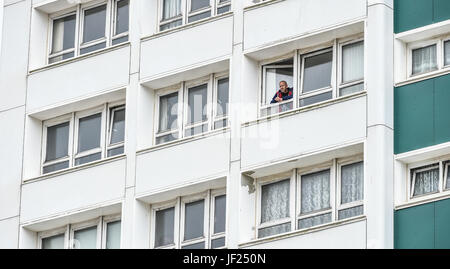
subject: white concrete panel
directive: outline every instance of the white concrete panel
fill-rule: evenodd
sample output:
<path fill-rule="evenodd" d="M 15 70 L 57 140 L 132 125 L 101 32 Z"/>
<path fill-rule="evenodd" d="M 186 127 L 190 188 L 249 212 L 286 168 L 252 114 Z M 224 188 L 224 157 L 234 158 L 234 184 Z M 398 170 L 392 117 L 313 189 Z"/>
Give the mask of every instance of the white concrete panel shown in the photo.
<path fill-rule="evenodd" d="M 271 43 L 284 41 L 284 40 L 316 31 L 360 18 L 366 15 L 366 1 L 362 0 L 287 0 L 276 3 L 262 6 L 244 11 L 244 50 L 267 45 Z"/>
<path fill-rule="evenodd" d="M 30 0 L 29 0 L 4 7 L 2 44 L 0 54 L 0 111 L 19 106 L 25 104 L 26 82 L 28 56 L 30 9 Z"/>
<path fill-rule="evenodd" d="M 156 76 L 168 73 L 174 73 L 187 68 L 203 65 L 207 62 L 211 62 L 215 59 L 222 59 L 232 53 L 233 23 L 233 17 L 227 16 L 222 18 L 182 29 L 155 37 L 145 41 L 141 45 L 141 78 L 145 80 Z"/>
<path fill-rule="evenodd" d="M 296 236 L 255 245 L 244 248 L 253 249 L 366 249 L 366 221 L 364 220 L 358 222 L 350 223 L 327 229 Z"/>
<path fill-rule="evenodd" d="M 364 96 L 316 109 L 300 113 L 287 116 L 279 119 L 275 119 L 248 126 L 242 129 L 242 143 L 241 167 L 246 168 L 269 163 L 293 157 L 361 139 L 366 136 L 366 97 Z"/>
<path fill-rule="evenodd" d="M 29 77 L 27 104 L 27 113 L 31 113 L 39 109 L 75 101 L 79 99 L 91 97 L 127 84 L 129 79 L 129 64 L 130 46 L 119 48 L 90 57 L 59 66 L 32 73 Z"/>
<path fill-rule="evenodd" d="M 25 107 L 20 107 L 15 109 L 10 110 L 0 113 L 0 128 L 5 131 L 0 131 L 0 205 L 0 219 L 4 219 L 10 217 L 19 215 L 20 195 L 21 174 L 22 166 L 23 138 L 24 132 L 24 117 Z"/>
<path fill-rule="evenodd" d="M 226 173 L 229 169 L 229 132 L 179 144 L 138 155 L 136 162 L 136 194 L 164 191 L 171 188 L 192 184 L 213 177 L 217 175 Z"/>
<path fill-rule="evenodd" d="M 28 222 L 34 220 L 46 218 L 59 214 L 80 210 L 100 204 L 122 199 L 124 195 L 125 183 L 125 169 L 126 159 L 121 159 L 115 161 L 88 168 L 75 171 L 23 185 L 22 192 L 21 223 Z"/>
<path fill-rule="evenodd" d="M 14 217 L 16 218 L 12 218 L 0 221 L 0 249 L 17 249 L 19 244 L 18 245 L 19 233 L 19 217 Z"/>

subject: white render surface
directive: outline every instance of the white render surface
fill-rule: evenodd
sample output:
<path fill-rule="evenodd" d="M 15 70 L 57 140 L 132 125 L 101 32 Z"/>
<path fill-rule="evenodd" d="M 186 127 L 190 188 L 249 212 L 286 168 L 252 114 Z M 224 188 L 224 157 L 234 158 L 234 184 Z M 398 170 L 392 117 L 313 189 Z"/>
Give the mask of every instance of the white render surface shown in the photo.
<path fill-rule="evenodd" d="M 392 58 L 393 46 L 383 45 L 380 52 L 390 56 L 377 59 L 366 50 L 378 47 L 389 38 L 392 1 L 340 0 L 279 0 L 256 3 L 252 0 L 232 0 L 232 12 L 157 34 L 158 24 L 156 0 L 130 0 L 129 42 L 49 66 L 45 66 L 47 45 L 48 15 L 74 5 L 70 0 L 5 0 L 3 5 L 3 31 L 0 38 L 0 125 L 5 127 L 0 133 L 0 248 L 37 248 L 38 233 L 104 216 L 119 214 L 121 218 L 121 248 L 149 248 L 152 238 L 150 205 L 214 189 L 226 189 L 227 198 L 226 243 L 229 248 L 393 248 L 389 238 L 393 226 L 387 214 L 392 208 L 387 204 L 380 204 L 376 195 L 383 191 L 390 195 L 389 183 L 393 176 L 393 169 L 387 162 L 377 163 L 383 157 L 392 157 L 392 120 L 389 116 L 393 111 L 391 74 L 384 67 L 387 57 Z M 255 239 L 256 209 L 255 180 L 246 174 L 252 170 L 265 175 L 277 167 L 291 169 L 356 154 L 365 156 L 366 185 L 364 206 L 368 205 L 369 212 L 357 221 L 329 225 L 321 229 L 272 240 Z M 299 109 L 280 118 L 259 119 L 258 108 L 262 62 L 299 50 L 304 50 L 342 38 L 352 38 L 356 35 L 364 36 L 366 53 L 365 92 L 335 100 L 305 110 Z M 126 108 L 125 153 L 121 156 L 44 176 L 40 176 L 43 139 L 43 121 L 115 101 L 125 101 Z M 157 90 L 219 72 L 228 72 L 230 80 L 230 126 L 222 131 L 155 146 Z M 367 27 L 387 18 L 386 23 L 371 29 Z M 397 173 L 404 167 L 403 163 L 396 168 Z M 387 103 L 381 108 L 376 106 L 380 102 Z M 367 61 L 374 62 L 376 66 L 370 66 Z"/>

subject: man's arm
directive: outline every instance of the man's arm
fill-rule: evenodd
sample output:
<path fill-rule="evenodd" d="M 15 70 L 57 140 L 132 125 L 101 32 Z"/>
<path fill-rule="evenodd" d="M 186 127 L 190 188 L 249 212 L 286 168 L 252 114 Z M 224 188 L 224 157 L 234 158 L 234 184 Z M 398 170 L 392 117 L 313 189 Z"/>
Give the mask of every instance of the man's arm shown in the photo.
<path fill-rule="evenodd" d="M 292 99 L 293 97 L 293 89 L 289 89 L 289 94 L 288 95 L 283 97 L 283 99 L 282 97 L 283 101 Z"/>
<path fill-rule="evenodd" d="M 278 91 L 277 91 L 272 99 L 271 104 L 277 103 L 277 101 L 275 100 L 278 96 Z"/>

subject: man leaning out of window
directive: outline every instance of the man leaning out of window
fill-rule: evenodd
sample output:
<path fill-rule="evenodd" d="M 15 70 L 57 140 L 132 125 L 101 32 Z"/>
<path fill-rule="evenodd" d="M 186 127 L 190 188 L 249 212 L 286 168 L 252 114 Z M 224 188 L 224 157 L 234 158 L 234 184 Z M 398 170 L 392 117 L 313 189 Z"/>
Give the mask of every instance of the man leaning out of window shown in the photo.
<path fill-rule="evenodd" d="M 278 103 L 288 100 L 292 99 L 293 97 L 293 88 L 289 88 L 287 82 L 285 81 L 280 81 L 279 84 L 280 89 L 277 91 L 273 98 L 271 102 L 271 104 Z"/>

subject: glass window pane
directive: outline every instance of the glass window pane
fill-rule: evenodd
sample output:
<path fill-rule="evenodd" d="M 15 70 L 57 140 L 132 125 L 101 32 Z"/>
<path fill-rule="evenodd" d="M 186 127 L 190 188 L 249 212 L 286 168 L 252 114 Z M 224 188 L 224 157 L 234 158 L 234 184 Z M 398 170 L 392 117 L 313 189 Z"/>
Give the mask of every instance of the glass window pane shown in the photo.
<path fill-rule="evenodd" d="M 80 52 L 81 55 L 92 52 L 97 50 L 102 49 L 106 47 L 106 42 L 102 42 L 104 43 L 101 43 L 87 47 L 81 49 Z"/>
<path fill-rule="evenodd" d="M 70 53 L 66 53 L 59 56 L 54 56 L 56 57 L 49 58 L 49 64 L 55 63 L 63 60 L 69 59 L 74 57 L 74 52 L 68 52 Z"/>
<path fill-rule="evenodd" d="M 217 111 L 216 116 L 223 116 L 228 114 L 229 93 L 229 78 L 225 78 L 225 79 L 218 80 L 217 91 Z"/>
<path fill-rule="evenodd" d="M 185 207 L 185 214 L 184 235 L 184 240 L 188 240 L 198 238 L 204 236 L 204 200 L 200 200 L 195 202 L 186 204 Z"/>
<path fill-rule="evenodd" d="M 439 166 L 433 165 L 424 167 L 415 169 L 416 170 L 411 171 L 411 181 L 415 174 L 415 184 L 414 189 L 413 196 L 416 196 L 430 193 L 434 193 L 438 191 L 439 175 Z"/>
<path fill-rule="evenodd" d="M 330 208 L 330 170 L 327 170 L 319 172 L 301 176 L 301 213 L 304 214 L 322 210 Z"/>
<path fill-rule="evenodd" d="M 93 115 L 82 118 L 79 119 L 78 138 L 78 147 L 77 151 L 78 153 L 93 149 L 100 147 L 101 129 L 101 125 L 102 113 L 98 113 Z"/>
<path fill-rule="evenodd" d="M 277 114 L 288 111 L 293 109 L 293 102 L 288 102 L 286 103 L 285 103 L 278 105 L 271 106 L 267 108 L 261 110 L 261 116 L 263 117 L 271 115 Z"/>
<path fill-rule="evenodd" d="M 446 180 L 446 189 L 450 189 L 450 167 L 447 165 L 446 164 L 445 168 L 447 172 L 447 178 L 443 180 Z"/>
<path fill-rule="evenodd" d="M 211 16 L 211 11 L 206 11 L 208 12 L 204 12 L 196 15 L 190 16 L 189 15 L 188 21 L 189 23 L 197 21 L 203 19 L 207 18 Z"/>
<path fill-rule="evenodd" d="M 128 36 L 124 36 L 122 37 L 113 39 L 112 42 L 112 44 L 113 46 L 121 43 L 129 41 L 128 40 Z"/>
<path fill-rule="evenodd" d="M 362 206 L 358 206 L 356 207 L 350 208 L 338 211 L 338 219 L 341 220 L 357 216 L 363 215 L 364 207 Z"/>
<path fill-rule="evenodd" d="M 416 49 L 412 51 L 412 74 L 417 74 L 432 71 L 437 69 L 437 55 L 436 57 L 437 50 L 436 45 L 432 45 L 427 47 Z"/>
<path fill-rule="evenodd" d="M 289 217 L 289 212 L 290 204 L 289 206 L 290 192 L 290 179 L 286 179 L 278 182 L 265 185 L 262 186 L 261 203 L 261 223 L 272 221 Z"/>
<path fill-rule="evenodd" d="M 318 103 L 328 100 L 332 99 L 332 91 L 320 94 L 305 98 L 301 99 L 300 100 L 300 107 L 302 107 Z"/>
<path fill-rule="evenodd" d="M 221 237 L 221 238 L 211 240 L 211 248 L 213 249 L 220 248 L 225 246 L 225 237 Z"/>
<path fill-rule="evenodd" d="M 190 128 L 189 128 L 185 130 L 185 136 L 187 137 L 192 136 L 203 133 L 208 131 L 208 124 L 204 124 L 196 127 Z"/>
<path fill-rule="evenodd" d="M 76 166 L 88 163 L 102 159 L 101 158 L 101 152 L 97 153 L 82 157 L 75 159 L 75 166 Z"/>
<path fill-rule="evenodd" d="M 444 55 L 445 53 L 444 64 L 446 65 L 450 65 L 450 41 L 446 41 L 444 44 Z"/>
<path fill-rule="evenodd" d="M 282 224 L 265 228 L 259 229 L 258 232 L 258 238 L 262 238 L 278 234 L 289 232 L 291 231 L 291 223 L 284 223 L 286 224 Z"/>
<path fill-rule="evenodd" d="M 175 208 L 173 207 L 167 209 L 158 211 L 156 212 L 155 231 L 155 247 L 170 245 L 174 243 L 174 220 Z"/>
<path fill-rule="evenodd" d="M 118 147 L 113 149 L 108 150 L 108 157 L 110 157 L 122 154 L 124 153 L 124 146 L 120 146 L 122 147 Z"/>
<path fill-rule="evenodd" d="M 52 44 L 52 54 L 63 51 L 69 49 L 74 48 L 75 42 L 75 29 L 76 15 L 71 15 L 66 17 L 58 19 L 53 21 Z"/>
<path fill-rule="evenodd" d="M 74 232 L 74 244 L 73 248 L 78 249 L 96 249 L 97 247 L 97 226 L 92 227 L 80 230 Z"/>
<path fill-rule="evenodd" d="M 340 89 L 340 96 L 350 95 L 351 94 L 365 90 L 364 89 L 364 83 L 360 83 L 355 85 L 343 88 Z"/>
<path fill-rule="evenodd" d="M 177 16 L 181 14 L 181 0 L 164 0 L 163 7 L 163 15 L 162 19 L 164 20 L 172 18 Z"/>
<path fill-rule="evenodd" d="M 99 39 L 105 37 L 106 21 L 106 4 L 100 6 L 89 9 L 84 11 L 83 37 L 83 43 Z"/>
<path fill-rule="evenodd" d="M 68 150 L 69 130 L 70 126 L 69 121 L 61 124 L 53 126 L 47 128 L 46 156 L 46 161 L 50 161 L 58 159 L 64 157 L 68 156 Z"/>
<path fill-rule="evenodd" d="M 160 31 L 162 31 L 172 28 L 182 25 L 182 20 L 180 20 L 182 19 L 178 20 L 168 23 L 165 24 L 160 26 Z"/>
<path fill-rule="evenodd" d="M 175 130 L 179 127 L 177 126 L 178 110 L 178 92 L 176 92 L 171 94 L 160 97 L 159 112 L 159 132 L 162 132 L 170 130 Z"/>
<path fill-rule="evenodd" d="M 115 32 L 116 35 L 122 33 L 127 32 L 129 27 L 129 0 L 122 0 L 118 2 L 117 3 L 117 4 Z"/>
<path fill-rule="evenodd" d="M 203 242 L 199 242 L 201 243 L 196 243 L 191 245 L 183 246 L 182 249 L 205 249 L 205 243 Z"/>
<path fill-rule="evenodd" d="M 364 78 L 364 42 L 359 42 L 343 46 L 342 51 L 342 82 L 344 83 L 352 81 L 359 80 Z"/>
<path fill-rule="evenodd" d="M 354 164 L 346 165 L 341 167 L 341 204 L 344 204 L 356 201 L 360 201 L 363 200 L 364 182 L 364 162 L 359 162 Z"/>
<path fill-rule="evenodd" d="M 64 169 L 69 168 L 69 161 L 64 161 L 66 162 L 63 162 L 46 166 L 43 167 L 43 174 L 45 174 L 57 171 Z"/>
<path fill-rule="evenodd" d="M 299 229 L 304 229 L 331 222 L 332 215 L 331 213 L 327 213 L 327 214 L 320 215 L 308 218 L 302 219 L 301 218 L 298 222 L 298 225 Z"/>
<path fill-rule="evenodd" d="M 222 120 L 215 121 L 214 125 L 214 129 L 219 129 L 224 128 L 228 126 L 228 120 L 226 119 Z"/>
<path fill-rule="evenodd" d="M 214 216 L 214 234 L 225 232 L 226 214 L 226 195 L 223 195 L 215 197 L 214 208 L 215 215 Z"/>
<path fill-rule="evenodd" d="M 201 85 L 188 89 L 188 121 L 187 119 L 188 124 L 196 123 L 201 122 L 207 120 L 207 107 L 206 109 L 207 101 L 207 90 L 208 84 Z"/>
<path fill-rule="evenodd" d="M 157 144 L 167 143 L 178 139 L 178 132 L 174 133 L 162 136 L 156 138 L 156 144 L 159 145 Z"/>
<path fill-rule="evenodd" d="M 63 234 L 45 238 L 42 239 L 42 249 L 64 249 L 64 243 L 65 235 Z"/>
<path fill-rule="evenodd" d="M 191 11 L 195 11 L 206 7 L 209 7 L 210 1 L 211 0 L 191 0 Z"/>
<path fill-rule="evenodd" d="M 125 109 L 121 109 L 117 110 L 113 110 L 112 113 L 112 120 L 113 118 L 111 133 L 110 144 L 114 144 L 119 143 L 124 141 L 125 127 Z"/>
<path fill-rule="evenodd" d="M 217 9 L 217 14 L 221 14 L 227 12 L 231 10 L 231 6 L 230 5 L 226 5 L 228 6 L 221 7 Z"/>
<path fill-rule="evenodd" d="M 288 85 L 288 89 L 293 87 L 293 67 L 289 67 L 287 68 L 268 68 L 264 70 L 266 70 L 265 77 L 265 92 L 266 98 L 265 96 L 264 104 L 270 104 L 274 96 L 279 90 L 279 83 L 282 81 L 286 81 Z"/>
<path fill-rule="evenodd" d="M 120 247 L 121 227 L 121 221 L 114 221 L 116 222 L 111 222 L 107 224 L 106 246 L 106 249 L 119 249 Z"/>
<path fill-rule="evenodd" d="M 304 93 L 328 87 L 332 87 L 331 86 L 332 64 L 333 54 L 332 51 L 305 58 L 304 65 L 303 92 Z"/>

